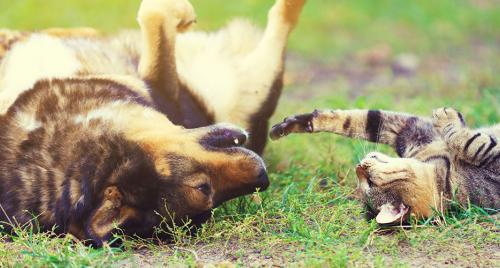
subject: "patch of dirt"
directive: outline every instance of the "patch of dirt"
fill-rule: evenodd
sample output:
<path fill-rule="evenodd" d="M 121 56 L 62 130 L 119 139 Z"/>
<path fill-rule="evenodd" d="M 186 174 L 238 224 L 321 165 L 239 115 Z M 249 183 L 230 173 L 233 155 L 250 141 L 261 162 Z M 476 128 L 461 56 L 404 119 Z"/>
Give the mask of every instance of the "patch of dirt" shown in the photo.
<path fill-rule="evenodd" d="M 137 250 L 132 259 L 128 259 L 114 265 L 118 267 L 158 267 L 160 264 L 165 265 L 175 265 L 175 263 L 165 263 L 168 259 L 172 260 L 172 257 L 177 254 L 191 257 L 198 267 L 236 267 L 237 263 L 249 267 L 281 267 L 286 263 L 292 263 L 296 261 L 290 256 L 292 245 L 266 245 L 266 249 L 270 247 L 271 251 L 259 249 L 262 245 L 259 247 L 251 243 L 259 243 L 259 239 L 252 242 L 242 242 L 235 239 L 232 239 L 224 243 L 220 241 L 213 244 L 199 244 L 185 247 L 171 246 L 165 246 L 159 250 Z"/>
<path fill-rule="evenodd" d="M 326 63 L 319 60 L 307 59 L 295 54 L 290 54 L 287 60 L 287 71 L 285 75 L 285 84 L 293 86 L 293 90 L 285 91 L 284 97 L 299 100 L 308 100 L 320 96 L 333 93 L 334 89 L 334 85 L 338 85 L 339 82 L 346 84 L 350 90 L 352 98 L 363 94 L 365 88 L 372 83 L 389 83 L 392 76 L 379 66 L 372 66 L 366 65 L 356 58 L 351 56 L 347 56 L 335 64 Z"/>
<path fill-rule="evenodd" d="M 282 242 L 269 242 L 261 237 L 255 237 L 255 240 L 233 238 L 227 241 L 215 241 L 209 244 L 200 243 L 193 245 L 186 245 L 182 247 L 171 245 L 167 245 L 152 249 L 136 250 L 132 259 L 128 259 L 116 264 L 116 267 L 148 267 L 171 266 L 186 266 L 185 259 L 191 259 L 193 264 L 199 267 L 235 267 L 243 265 L 245 267 L 272 267 L 303 266 L 303 260 L 299 254 L 305 250 L 298 244 Z M 369 243 L 364 250 L 364 256 L 360 259 L 351 264 L 356 266 L 374 264 L 376 257 L 382 256 L 387 267 L 403 264 L 407 264 L 411 267 L 500 267 L 500 243 L 490 242 L 475 246 L 466 239 L 454 238 L 447 238 L 443 240 L 439 238 L 417 242 L 414 247 L 411 242 L 412 238 L 401 239 L 398 243 L 398 229 L 384 229 L 377 231 L 374 235 L 383 240 L 374 244 Z M 395 242 L 397 246 L 397 254 L 389 254 L 376 247 L 386 243 L 391 244 Z M 499 232 L 498 228 L 494 223 L 485 223 L 479 224 L 492 232 Z M 179 263 L 175 263 L 175 256 L 180 256 Z"/>
<path fill-rule="evenodd" d="M 348 90 L 349 97 L 354 98 L 367 94 L 370 89 L 398 87 L 402 80 L 410 84 L 415 88 L 415 94 L 419 93 L 420 89 L 428 87 L 429 78 L 437 78 L 446 87 L 452 88 L 466 81 L 468 75 L 475 75 L 474 79 L 479 81 L 479 87 L 489 84 L 488 77 L 481 78 L 481 74 L 476 74 L 473 70 L 486 70 L 498 68 L 497 58 L 500 53 L 500 42 L 485 42 L 479 39 L 472 38 L 468 44 L 458 48 L 450 48 L 448 52 L 439 54 L 431 54 L 422 56 L 410 51 L 402 53 L 395 53 L 387 44 L 382 44 L 338 58 L 312 59 L 292 53 L 288 55 L 285 77 L 286 89 L 282 97 L 292 100 L 305 100 L 335 94 L 339 86 Z"/>
<path fill-rule="evenodd" d="M 411 238 L 401 240 L 397 243 L 398 251 L 398 255 L 390 255 L 382 252 L 371 244 L 366 250 L 373 255 L 383 255 L 387 266 L 393 266 L 402 262 L 414 267 L 500 267 L 500 237 L 495 241 L 485 243 L 480 246 L 475 246 L 467 238 L 448 237 L 444 240 L 427 235 L 426 237 L 432 237 L 432 239 L 415 243 L 418 246 L 413 246 L 410 242 Z M 379 231 L 376 235 L 384 241 L 390 242 L 399 239 L 393 236 L 397 232 L 393 229 L 388 229 Z M 482 227 L 491 232 L 497 234 L 500 232 L 496 223 L 487 222 L 479 223 Z M 493 215 L 495 222 L 500 215 Z M 407 231 L 412 233 L 412 230 Z"/>
<path fill-rule="evenodd" d="M 401 257 L 395 261 L 399 261 L 403 260 L 408 263 L 411 267 L 444 267 L 500 267 L 500 246 L 494 245 L 484 248 L 479 249 L 467 244 L 458 243 L 455 245 L 448 245 L 444 246 L 438 251 L 430 253 L 423 251 L 414 249 L 408 244 L 400 247 L 400 251 Z M 390 267 L 392 261 L 390 256 L 387 263 Z M 428 246 L 432 247 L 431 242 Z"/>

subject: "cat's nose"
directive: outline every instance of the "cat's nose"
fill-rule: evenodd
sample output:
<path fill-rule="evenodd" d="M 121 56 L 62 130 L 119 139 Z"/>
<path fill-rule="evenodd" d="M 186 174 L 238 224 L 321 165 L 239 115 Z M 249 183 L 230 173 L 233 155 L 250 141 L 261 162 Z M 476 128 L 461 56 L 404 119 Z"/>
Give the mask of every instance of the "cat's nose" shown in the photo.
<path fill-rule="evenodd" d="M 369 168 L 366 166 L 362 164 L 356 166 L 356 174 L 358 178 L 359 182 L 359 184 L 363 186 L 362 189 L 363 187 L 366 191 L 375 186 L 376 186 L 373 181 L 369 171 Z"/>

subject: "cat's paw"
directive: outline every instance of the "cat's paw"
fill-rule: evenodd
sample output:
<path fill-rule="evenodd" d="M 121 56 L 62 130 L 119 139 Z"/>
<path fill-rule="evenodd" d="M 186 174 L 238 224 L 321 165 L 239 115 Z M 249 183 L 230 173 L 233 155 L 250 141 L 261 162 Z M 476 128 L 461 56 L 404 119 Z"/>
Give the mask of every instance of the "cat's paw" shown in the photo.
<path fill-rule="evenodd" d="M 434 110 L 432 119 L 434 127 L 442 134 L 451 128 L 456 127 L 461 127 L 465 125 L 463 117 L 459 112 L 452 108 L 440 108 Z"/>
<path fill-rule="evenodd" d="M 311 133 L 314 131 L 313 124 L 313 120 L 316 115 L 316 112 L 313 113 L 303 114 L 289 117 L 285 118 L 282 123 L 277 124 L 272 127 L 270 134 L 271 139 L 275 140 L 288 135 L 291 133 Z"/>

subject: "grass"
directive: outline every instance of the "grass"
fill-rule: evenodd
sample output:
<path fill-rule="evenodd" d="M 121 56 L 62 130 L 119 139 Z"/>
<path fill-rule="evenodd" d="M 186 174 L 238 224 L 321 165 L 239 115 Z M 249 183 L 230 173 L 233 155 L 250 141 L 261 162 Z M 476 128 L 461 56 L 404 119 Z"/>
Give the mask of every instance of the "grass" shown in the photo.
<path fill-rule="evenodd" d="M 489 215 L 477 207 L 459 207 L 428 222 L 417 222 L 408 228 L 384 229 L 364 219 L 362 205 L 349 198 L 356 184 L 353 167 L 368 151 L 379 150 L 392 153 L 387 147 L 325 134 L 294 136 L 269 144 L 265 155 L 273 185 L 265 192 L 234 200 L 215 210 L 213 219 L 193 236 L 186 235 L 181 227 L 170 231 L 175 234 L 175 243 L 163 244 L 127 239 L 121 249 L 91 249 L 68 238 L 54 238 L 47 234 L 34 234 L 31 227 L 18 228 L 16 236 L 0 235 L 0 266 L 34 266 L 53 267 L 174 265 L 191 266 L 208 263 L 224 265 L 272 265 L 357 267 L 454 266 L 500 266 L 498 255 L 500 241 L 498 217 Z M 433 107 L 452 106 L 462 111 L 472 126 L 488 125 L 500 121 L 500 78 L 497 73 L 500 67 L 499 5 L 494 1 L 464 0 L 414 1 L 382 0 L 378 1 L 362 0 L 310 0 L 299 25 L 291 40 L 286 87 L 273 123 L 290 114 L 310 111 L 316 108 L 380 108 L 429 115 Z M 106 1 L 4 0 L 0 2 L 0 27 L 34 29 L 57 26 L 93 26 L 106 31 L 135 27 L 135 14 L 139 1 L 110 0 Z M 191 0 L 198 12 L 200 29 L 215 29 L 232 17 L 238 15 L 250 17 L 263 26 L 270 1 L 244 0 L 238 1 L 216 0 Z M 409 76 L 395 75 L 391 69 L 402 53 L 413 54 L 420 63 Z M 384 51 L 379 63 L 370 65 L 370 57 Z"/>

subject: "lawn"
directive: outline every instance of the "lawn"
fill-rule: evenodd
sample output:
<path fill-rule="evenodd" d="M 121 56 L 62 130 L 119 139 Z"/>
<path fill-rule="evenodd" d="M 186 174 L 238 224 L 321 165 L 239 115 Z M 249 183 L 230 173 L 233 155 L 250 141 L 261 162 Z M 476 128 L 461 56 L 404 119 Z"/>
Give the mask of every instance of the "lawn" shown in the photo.
<path fill-rule="evenodd" d="M 127 239 L 122 248 L 91 249 L 68 238 L 52 238 L 45 234 L 32 233 L 29 227 L 19 231 L 17 236 L 0 235 L 0 266 L 75 266 L 122 266 L 131 267 L 173 265 L 183 266 L 218 265 L 223 267 L 271 265 L 352 267 L 461 266 L 500 267 L 500 240 L 499 217 L 474 207 L 458 207 L 445 215 L 439 215 L 427 222 L 415 222 L 408 228 L 382 228 L 364 219 L 362 204 L 349 198 L 357 182 L 352 168 L 368 151 L 379 150 L 393 153 L 386 147 L 326 134 L 316 135 L 298 135 L 268 144 L 264 157 L 269 166 L 272 186 L 265 192 L 234 200 L 215 210 L 213 219 L 194 235 L 188 235 L 182 227 L 170 230 L 175 240 L 167 244 Z M 299 26 L 292 36 L 288 56 L 285 91 L 272 122 L 277 122 L 288 115 L 320 108 L 377 108 L 429 115 L 434 107 L 451 106 L 463 112 L 468 123 L 474 127 L 500 122 L 500 2 L 493 0 L 430 0 L 412 1 L 390 0 L 309 0 Z M 92 26 L 108 32 L 136 27 L 135 14 L 139 0 L 79 0 L 67 1 L 45 0 L 1 0 L 0 5 L 0 28 L 36 29 L 57 26 Z M 197 28 L 214 30 L 235 16 L 245 16 L 264 26 L 267 11 L 273 0 L 192 0 L 199 17 Z"/>

